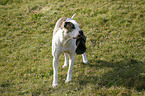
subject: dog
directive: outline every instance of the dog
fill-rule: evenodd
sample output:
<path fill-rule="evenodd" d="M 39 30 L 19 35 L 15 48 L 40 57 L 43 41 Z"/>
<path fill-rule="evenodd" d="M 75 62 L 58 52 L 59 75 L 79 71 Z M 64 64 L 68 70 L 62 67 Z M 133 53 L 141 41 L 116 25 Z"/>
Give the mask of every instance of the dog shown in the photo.
<path fill-rule="evenodd" d="M 64 53 L 65 59 L 64 65 L 62 66 L 63 68 L 67 66 L 68 64 L 68 56 L 69 58 L 69 66 L 67 76 L 65 83 L 71 81 L 72 73 L 75 60 L 75 53 L 82 54 L 83 60 L 83 61 L 85 64 L 89 62 L 88 61 L 86 57 L 85 51 L 86 49 L 84 44 L 85 44 L 86 39 L 83 33 L 83 30 L 80 29 L 78 23 L 74 20 L 73 19 L 76 14 L 74 14 L 71 18 L 63 17 L 59 19 L 56 23 L 55 27 L 53 31 L 52 46 L 53 63 L 53 82 L 52 86 L 55 87 L 58 85 L 58 72 L 59 58 L 62 53 Z M 79 51 L 82 50 L 79 48 L 82 48 L 83 51 Z M 79 43 L 79 39 L 81 40 Z M 84 47 L 81 46 L 84 45 Z M 78 39 L 78 43 L 77 41 Z"/>

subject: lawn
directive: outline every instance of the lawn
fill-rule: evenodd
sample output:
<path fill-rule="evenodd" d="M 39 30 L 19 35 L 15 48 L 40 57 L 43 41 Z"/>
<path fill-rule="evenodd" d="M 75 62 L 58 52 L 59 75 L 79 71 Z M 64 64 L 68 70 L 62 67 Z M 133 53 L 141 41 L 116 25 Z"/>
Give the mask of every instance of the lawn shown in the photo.
<path fill-rule="evenodd" d="M 141 96 L 145 95 L 145 0 L 1 0 L 0 3 L 0 96 L 15 96 L 19 95 L 32 96 L 47 96 L 52 95 L 57 96 L 61 95 L 62 96 L 68 95 L 69 96 Z M 76 55 L 76 58 L 73 72 L 72 81 L 69 83 L 65 83 L 68 68 L 62 68 L 64 61 L 64 56 L 62 55 L 59 61 L 58 84 L 59 84 L 56 88 L 52 88 L 52 78 L 53 70 L 52 65 L 51 44 L 53 29 L 57 20 L 62 17 L 70 17 L 76 12 L 74 19 L 78 22 L 80 27 L 84 32 L 87 38 L 86 46 L 87 48 L 86 54 L 90 64 L 83 64 L 81 55 Z"/>

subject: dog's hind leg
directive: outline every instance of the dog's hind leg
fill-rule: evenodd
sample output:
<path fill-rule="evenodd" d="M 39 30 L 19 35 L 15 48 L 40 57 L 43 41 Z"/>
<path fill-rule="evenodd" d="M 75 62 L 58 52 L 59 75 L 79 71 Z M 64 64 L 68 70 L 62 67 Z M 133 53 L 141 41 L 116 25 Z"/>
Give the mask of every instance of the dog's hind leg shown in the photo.
<path fill-rule="evenodd" d="M 64 53 L 65 59 L 64 65 L 61 67 L 63 68 L 67 66 L 68 64 L 68 53 Z"/>
<path fill-rule="evenodd" d="M 88 61 L 85 53 L 82 54 L 83 60 L 83 62 L 86 64 L 90 62 Z"/>

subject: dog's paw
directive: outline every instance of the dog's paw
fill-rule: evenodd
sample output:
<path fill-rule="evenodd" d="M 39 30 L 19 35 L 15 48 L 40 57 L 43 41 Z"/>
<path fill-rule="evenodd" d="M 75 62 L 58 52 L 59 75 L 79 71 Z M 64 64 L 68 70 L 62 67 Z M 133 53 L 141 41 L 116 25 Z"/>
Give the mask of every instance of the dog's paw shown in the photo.
<path fill-rule="evenodd" d="M 83 61 L 84 64 L 89 64 L 89 61 Z"/>
<path fill-rule="evenodd" d="M 65 83 L 67 83 L 71 81 L 72 80 L 66 80 Z"/>
<path fill-rule="evenodd" d="M 52 87 L 55 88 L 57 88 L 55 87 L 59 84 L 52 84 Z"/>
<path fill-rule="evenodd" d="M 65 68 L 67 65 L 64 64 L 62 67 L 63 68 Z"/>

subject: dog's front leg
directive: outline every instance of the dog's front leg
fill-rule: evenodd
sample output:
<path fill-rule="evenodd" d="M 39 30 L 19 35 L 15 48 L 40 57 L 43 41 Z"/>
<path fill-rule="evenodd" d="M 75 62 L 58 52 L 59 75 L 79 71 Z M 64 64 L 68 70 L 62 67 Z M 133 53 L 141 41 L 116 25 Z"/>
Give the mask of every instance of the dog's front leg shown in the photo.
<path fill-rule="evenodd" d="M 59 61 L 57 57 L 56 59 L 54 56 L 53 61 L 53 82 L 52 86 L 55 87 L 58 85 L 58 73 L 57 75 L 58 71 L 58 66 L 59 62 L 57 61 Z"/>
<path fill-rule="evenodd" d="M 70 81 L 71 81 L 72 74 L 73 68 L 75 61 L 75 54 L 71 55 L 70 54 L 69 63 L 69 67 L 67 75 L 67 78 L 65 82 L 66 83 Z"/>

